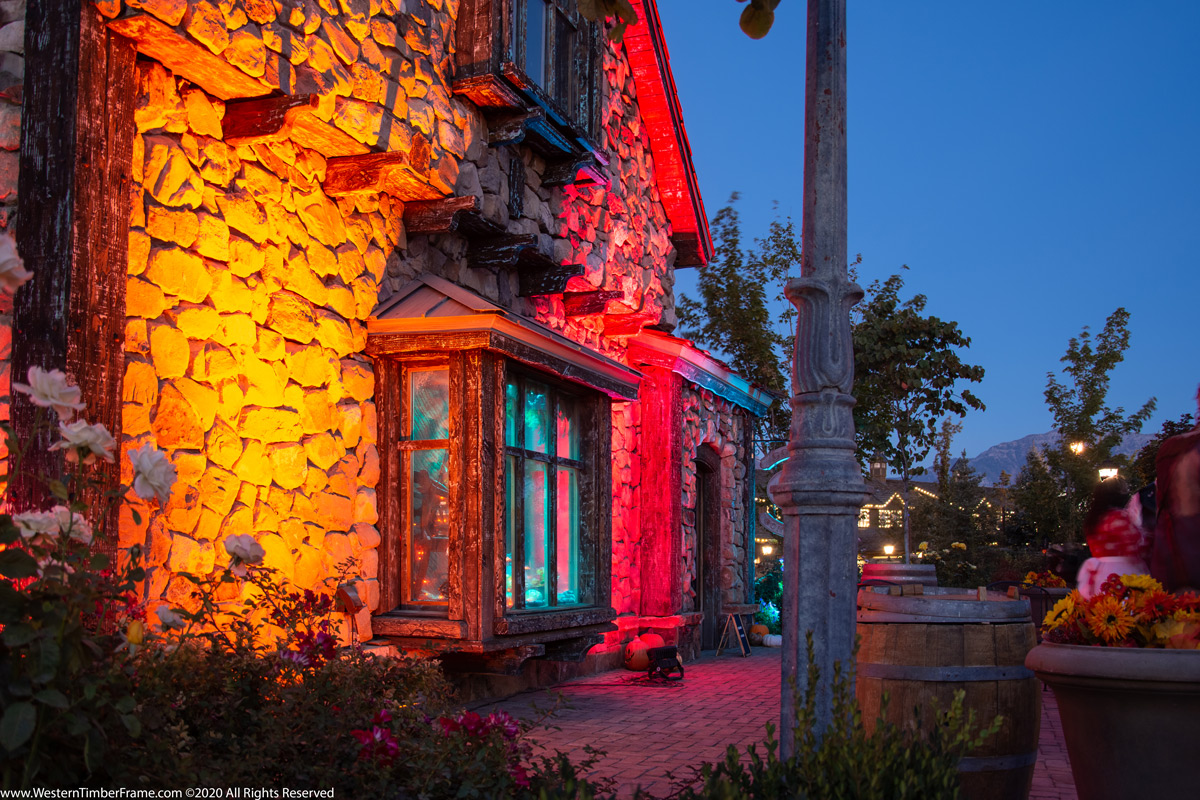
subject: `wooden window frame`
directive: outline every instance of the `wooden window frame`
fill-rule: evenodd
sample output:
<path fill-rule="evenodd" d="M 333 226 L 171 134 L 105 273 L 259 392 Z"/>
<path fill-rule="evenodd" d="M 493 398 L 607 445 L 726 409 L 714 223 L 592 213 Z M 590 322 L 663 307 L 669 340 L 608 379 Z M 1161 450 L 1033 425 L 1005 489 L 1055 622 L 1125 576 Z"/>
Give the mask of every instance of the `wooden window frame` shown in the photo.
<path fill-rule="evenodd" d="M 611 401 L 606 394 L 589 385 L 564 380 L 555 374 L 516 361 L 511 354 L 480 349 L 444 351 L 432 340 L 429 346 L 376 354 L 380 466 L 380 603 L 375 616 L 384 635 L 423 636 L 484 642 L 498 635 L 530 634 L 611 621 L 611 527 L 605 524 L 611 505 Z M 580 453 L 586 455 L 588 487 L 580 486 L 580 581 L 591 581 L 588 604 L 531 609 L 508 609 L 505 602 L 505 525 L 504 466 L 505 382 L 509 369 L 517 369 L 550 386 L 561 387 L 579 403 Z M 402 605 L 407 520 L 402 501 L 406 488 L 403 470 L 404 370 L 439 363 L 449 365 L 450 413 L 447 469 L 450 519 L 447 602 L 439 607 Z"/>

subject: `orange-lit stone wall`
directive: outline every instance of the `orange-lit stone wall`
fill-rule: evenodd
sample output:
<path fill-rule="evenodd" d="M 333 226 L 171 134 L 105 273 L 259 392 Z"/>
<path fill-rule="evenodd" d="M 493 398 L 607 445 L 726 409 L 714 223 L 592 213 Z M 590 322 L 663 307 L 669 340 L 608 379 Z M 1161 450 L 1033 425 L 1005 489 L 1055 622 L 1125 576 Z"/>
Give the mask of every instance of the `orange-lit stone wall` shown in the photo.
<path fill-rule="evenodd" d="M 515 273 L 474 270 L 465 264 L 466 241 L 455 235 L 406 237 L 402 203 L 382 193 L 332 199 L 322 191 L 325 158 L 291 140 L 235 148 L 221 141 L 224 103 L 150 60 L 139 59 L 127 311 L 123 450 L 150 442 L 168 451 L 181 479 L 167 507 L 122 519 L 121 544 L 143 543 L 148 555 L 148 601 L 187 604 L 189 587 L 178 572 L 206 572 L 228 561 L 222 541 L 231 534 L 253 533 L 267 552 L 266 561 L 301 586 L 317 586 L 348 558 L 356 558 L 360 594 L 368 604 L 357 620 L 361 637 L 370 637 L 370 613 L 377 605 L 377 456 L 373 374 L 365 355 L 365 320 L 377 304 L 422 270 L 439 274 L 613 357 L 623 358 L 625 337 L 645 325 L 674 323 L 671 229 L 655 186 L 653 161 L 626 58 L 610 46 L 604 65 L 603 144 L 610 151 L 611 188 L 549 188 L 539 182 L 544 163 L 525 146 L 488 148 L 480 112 L 449 92 L 456 0 L 107 0 L 94 3 L 107 16 L 147 12 L 271 89 L 320 95 L 316 115 L 371 147 L 404 150 L 418 130 L 434 144 L 430 182 L 455 194 L 480 196 L 483 213 L 512 232 L 549 236 L 559 261 L 584 265 L 569 291 L 621 290 L 604 313 L 567 319 L 560 297 L 519 298 Z M 614 565 L 636 560 L 637 511 L 629 464 L 635 463 L 637 406 L 623 403 L 614 412 Z M 508 167 L 514 155 L 528 164 L 522 216 L 509 218 Z M 637 570 L 614 569 L 614 603 L 622 614 L 637 608 Z"/>
<path fill-rule="evenodd" d="M 0 1 L 0 232 L 11 232 L 10 224 L 16 208 L 21 120 L 22 84 L 24 73 L 24 28 L 25 4 L 23 0 Z M 9 396 L 11 380 L 10 367 L 12 307 L 12 295 L 4 292 L 0 297 L 0 399 Z M 7 474 L 7 443 L 0 440 L 0 474 Z M 8 421 L 9 415 L 7 400 L 0 403 L 0 421 Z"/>

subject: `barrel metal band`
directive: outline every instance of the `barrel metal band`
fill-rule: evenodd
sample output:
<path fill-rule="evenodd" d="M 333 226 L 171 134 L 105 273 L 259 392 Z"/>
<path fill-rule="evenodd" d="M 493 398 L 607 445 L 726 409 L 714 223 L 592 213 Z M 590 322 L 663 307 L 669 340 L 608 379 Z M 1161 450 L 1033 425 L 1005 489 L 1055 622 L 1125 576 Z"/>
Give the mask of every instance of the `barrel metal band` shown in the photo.
<path fill-rule="evenodd" d="M 985 757 L 964 757 L 959 760 L 958 772 L 1005 771 L 1030 767 L 1035 765 L 1037 760 L 1037 751 L 1016 755 Z"/>
<path fill-rule="evenodd" d="M 1027 679 L 1035 677 L 1034 673 L 1023 666 L 923 666 L 864 663 L 857 666 L 858 677 L 894 680 L 928 681 L 935 682 L 965 682 Z"/>

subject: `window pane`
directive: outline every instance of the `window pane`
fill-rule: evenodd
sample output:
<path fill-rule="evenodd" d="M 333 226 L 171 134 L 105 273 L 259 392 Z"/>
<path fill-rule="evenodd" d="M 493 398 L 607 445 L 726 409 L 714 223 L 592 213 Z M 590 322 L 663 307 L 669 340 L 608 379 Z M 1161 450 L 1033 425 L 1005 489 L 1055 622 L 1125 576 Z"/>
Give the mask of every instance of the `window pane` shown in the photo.
<path fill-rule="evenodd" d="M 525 73 L 534 83 L 545 88 L 546 43 L 547 0 L 527 0 L 526 54 Z"/>
<path fill-rule="evenodd" d="M 408 570 L 408 587 L 405 601 L 415 603 L 437 603 L 446 601 L 448 574 L 448 539 L 449 527 L 448 490 L 446 484 L 447 449 L 415 451 L 411 453 L 408 479 L 409 493 L 408 504 L 410 527 L 407 558 Z"/>
<path fill-rule="evenodd" d="M 409 373 L 410 390 L 411 438 L 415 440 L 440 439 L 448 438 L 449 401 L 448 394 L 448 368 L 440 368 L 413 370 Z"/>
<path fill-rule="evenodd" d="M 516 458 L 512 456 L 506 456 L 505 483 L 505 551 L 506 555 L 505 570 L 505 591 L 506 597 L 505 604 L 507 608 L 512 608 L 514 604 L 514 594 L 513 577 L 516 530 L 515 510 L 516 506 L 516 481 L 514 476 L 516 468 Z"/>
<path fill-rule="evenodd" d="M 573 120 L 577 114 L 573 102 L 573 89 L 574 83 L 572 65 L 574 59 L 576 31 L 568 19 L 562 13 L 555 13 L 555 17 L 554 72 L 554 100 L 564 108 Z"/>
<path fill-rule="evenodd" d="M 525 461 L 524 509 L 524 552 L 525 608 L 545 607 L 548 602 L 547 557 L 550 520 L 549 507 L 548 465 L 533 461 Z"/>
<path fill-rule="evenodd" d="M 548 453 L 550 431 L 548 386 L 532 381 L 527 381 L 525 389 L 525 408 L 524 419 L 525 449 L 541 453 Z"/>
<path fill-rule="evenodd" d="M 571 468 L 559 468 L 557 484 L 556 531 L 557 605 L 571 605 L 583 602 L 587 599 L 580 596 L 579 585 L 579 501 L 577 469 Z"/>
<path fill-rule="evenodd" d="M 519 447 L 518 411 L 518 391 L 515 382 L 511 381 L 506 382 L 505 391 L 505 446 Z"/>
<path fill-rule="evenodd" d="M 556 425 L 556 447 L 557 455 L 562 458 L 579 459 L 579 433 L 577 404 L 568 397 L 560 396 L 558 406 Z"/>

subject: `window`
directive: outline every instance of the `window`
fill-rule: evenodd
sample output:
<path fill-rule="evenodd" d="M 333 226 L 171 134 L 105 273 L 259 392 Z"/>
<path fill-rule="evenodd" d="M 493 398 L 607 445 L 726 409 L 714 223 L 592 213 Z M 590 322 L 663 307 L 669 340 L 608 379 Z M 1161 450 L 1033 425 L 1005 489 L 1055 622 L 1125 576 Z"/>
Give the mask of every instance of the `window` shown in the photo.
<path fill-rule="evenodd" d="M 439 607 L 445 605 L 448 593 L 449 532 L 450 528 L 448 459 L 450 434 L 449 369 L 445 363 L 417 363 L 402 366 L 401 429 L 399 433 L 400 473 L 403 484 L 401 505 L 405 535 L 402 559 L 401 605 L 405 607 Z"/>
<path fill-rule="evenodd" d="M 511 371 L 505 382 L 505 602 L 507 609 L 534 609 L 587 604 L 591 601 L 589 588 L 581 584 L 581 487 L 588 484 L 588 466 L 581 448 L 581 420 L 578 401 L 571 393 L 530 375 Z"/>
<path fill-rule="evenodd" d="M 599 134 L 599 123 L 602 34 L 600 26 L 581 17 L 573 0 L 463 0 L 457 20 L 456 77 L 452 88 L 488 111 L 543 109 L 547 120 L 529 129 L 546 149 L 564 149 L 563 156 L 579 155 L 576 139 L 596 141 Z"/>
<path fill-rule="evenodd" d="M 869 528 L 871 525 L 871 514 L 870 509 L 864 508 L 860 510 L 858 518 L 858 528 Z"/>
<path fill-rule="evenodd" d="M 879 526 L 881 529 L 898 527 L 902 526 L 901 517 L 901 510 L 881 509 L 879 512 Z"/>

